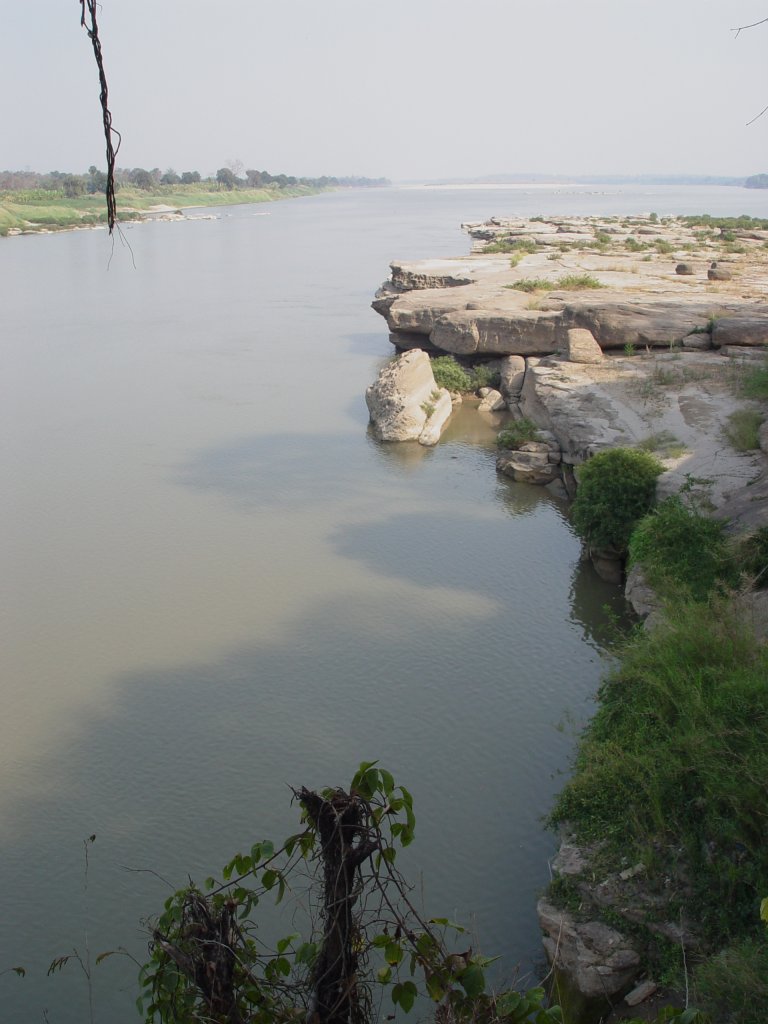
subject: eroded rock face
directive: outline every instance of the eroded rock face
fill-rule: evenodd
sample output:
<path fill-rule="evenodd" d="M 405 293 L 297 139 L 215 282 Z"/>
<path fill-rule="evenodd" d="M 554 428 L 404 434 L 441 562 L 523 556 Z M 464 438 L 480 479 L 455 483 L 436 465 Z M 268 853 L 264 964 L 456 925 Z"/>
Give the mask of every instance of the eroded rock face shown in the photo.
<path fill-rule="evenodd" d="M 366 390 L 366 397 L 373 433 L 381 440 L 392 441 L 418 440 L 425 444 L 435 444 L 452 408 L 451 398 L 447 391 L 437 387 L 428 355 L 420 350 L 411 350 L 401 355 L 381 369 L 377 381 Z"/>
<path fill-rule="evenodd" d="M 484 390 L 486 394 L 482 394 L 481 402 L 478 407 L 478 411 L 483 412 L 495 412 L 504 410 L 507 406 L 506 401 L 501 393 L 497 390 L 490 388 Z"/>
<path fill-rule="evenodd" d="M 560 476 L 559 466 L 550 460 L 550 453 L 547 445 L 543 444 L 531 450 L 509 450 L 501 452 L 497 457 L 496 467 L 499 472 L 519 482 L 524 482 L 536 484 L 549 484 Z M 522 447 L 533 448 L 533 443 Z"/>
<path fill-rule="evenodd" d="M 658 613 L 661 607 L 661 601 L 656 593 L 647 581 L 640 565 L 633 565 L 628 572 L 625 587 L 625 597 L 637 615 L 646 621 L 653 613 Z"/>
<path fill-rule="evenodd" d="M 471 284 L 472 277 L 466 274 L 458 273 L 449 266 L 445 266 L 446 261 L 435 260 L 431 261 L 424 260 L 421 265 L 421 269 L 415 269 L 414 265 L 397 261 L 390 263 L 392 284 L 396 287 L 403 290 L 415 290 L 456 287 Z"/>
<path fill-rule="evenodd" d="M 589 330 L 581 328 L 572 328 L 566 331 L 566 341 L 563 354 L 566 359 L 571 362 L 586 364 L 592 364 L 602 362 L 604 358 L 602 350 Z"/>
<path fill-rule="evenodd" d="M 510 400 L 517 401 L 522 390 L 526 366 L 524 357 L 517 355 L 509 355 L 502 359 L 500 365 L 500 386 L 502 394 Z"/>
<path fill-rule="evenodd" d="M 628 939 L 617 931 L 598 921 L 577 922 L 571 914 L 542 899 L 537 906 L 540 927 L 544 933 L 543 944 L 548 960 L 566 973 L 585 999 L 611 998 L 623 994 L 634 982 L 640 967 L 640 955 Z"/>
<path fill-rule="evenodd" d="M 553 353 L 558 349 L 561 333 L 558 312 L 525 310 L 507 311 L 466 309 L 443 313 L 435 322 L 430 335 L 431 344 L 447 352 L 465 355 L 479 354 L 518 355 Z"/>
<path fill-rule="evenodd" d="M 564 312 L 564 318 L 570 326 L 583 328 L 591 331 L 601 348 L 624 348 L 630 345 L 637 349 L 658 346 L 668 346 L 691 334 L 695 329 L 706 330 L 711 314 L 712 303 L 689 302 L 668 300 L 653 301 L 622 301 L 621 297 L 606 296 L 598 302 L 569 303 Z"/>
<path fill-rule="evenodd" d="M 606 448 L 632 444 L 632 438 L 627 431 L 625 419 L 613 397 L 593 380 L 588 371 L 577 364 L 548 360 L 529 359 L 520 400 L 520 408 L 524 415 L 553 433 L 562 450 L 564 461 L 575 466 L 597 452 Z"/>
<path fill-rule="evenodd" d="M 762 346 L 768 344 L 768 307 L 752 310 L 748 316 L 727 316 L 715 318 L 712 324 L 712 342 L 716 347 L 727 346 Z"/>

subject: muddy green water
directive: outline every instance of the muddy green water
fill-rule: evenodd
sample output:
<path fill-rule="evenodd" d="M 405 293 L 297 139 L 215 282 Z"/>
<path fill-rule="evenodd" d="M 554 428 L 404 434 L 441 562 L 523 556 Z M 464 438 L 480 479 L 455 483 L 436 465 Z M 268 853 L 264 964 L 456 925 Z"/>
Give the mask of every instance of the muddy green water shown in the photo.
<path fill-rule="evenodd" d="M 494 214 L 657 209 L 682 200 L 672 189 L 660 195 L 385 190 L 222 210 L 219 219 L 127 228 L 133 254 L 98 231 L 0 240 L 2 551 L 3 705 L 0 717 L 0 969 L 23 963 L 28 976 L 0 975 L 4 1021 L 77 1024 L 88 1019 L 88 986 L 76 966 L 46 980 L 45 967 L 55 955 L 124 946 L 141 959 L 147 944 L 141 918 L 158 910 L 167 889 L 154 872 L 178 884 L 213 873 L 239 848 L 293 831 L 297 819 L 286 784 L 318 786 L 348 781 L 360 760 L 377 758 L 414 792 L 419 825 L 406 865 L 429 912 L 456 916 L 474 930 L 476 946 L 504 956 L 502 971 L 529 970 L 540 952 L 533 906 L 554 842 L 540 827 L 572 752 L 572 721 L 583 722 L 599 678 L 603 605 L 618 598 L 583 565 L 562 507 L 538 490 L 496 478 L 492 431 L 461 415 L 435 450 L 377 444 L 367 434 L 363 391 L 391 350 L 383 321 L 367 307 L 391 260 L 466 252 L 458 223 Z M 94 1019 L 112 1024 L 134 1021 L 135 968 L 115 957 L 93 971 Z M 95 832 L 86 887 L 82 840 Z"/>

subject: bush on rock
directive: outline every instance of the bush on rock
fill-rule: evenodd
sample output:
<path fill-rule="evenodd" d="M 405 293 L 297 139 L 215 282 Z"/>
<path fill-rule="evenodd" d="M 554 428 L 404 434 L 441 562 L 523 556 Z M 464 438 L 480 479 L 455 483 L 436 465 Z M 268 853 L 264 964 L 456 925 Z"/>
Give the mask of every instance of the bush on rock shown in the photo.
<path fill-rule="evenodd" d="M 578 492 L 572 507 L 572 521 L 579 536 L 592 547 L 625 553 L 633 530 L 640 519 L 648 513 L 655 501 L 657 478 L 663 470 L 662 463 L 647 453 L 629 449 L 617 448 L 597 454 L 578 469 Z"/>

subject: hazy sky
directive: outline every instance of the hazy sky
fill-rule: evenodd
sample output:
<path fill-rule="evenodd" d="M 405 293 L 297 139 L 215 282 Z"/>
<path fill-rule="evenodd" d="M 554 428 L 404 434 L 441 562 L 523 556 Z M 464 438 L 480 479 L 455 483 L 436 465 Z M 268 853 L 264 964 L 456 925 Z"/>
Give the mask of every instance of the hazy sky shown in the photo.
<path fill-rule="evenodd" d="M 768 115 L 748 128 L 745 123 L 768 103 L 768 24 L 735 37 L 732 28 L 768 16 L 767 0 L 284 0 L 103 0 L 99 18 L 115 126 L 124 134 L 118 165 L 213 171 L 234 159 L 246 166 L 297 175 L 356 174 L 405 180 L 535 171 L 553 173 L 700 173 L 740 175 L 768 171 Z M 78 0 L 25 0 L 4 10 L 0 89 L 4 99 L 0 146 L 0 169 L 77 170 L 104 165 L 96 69 L 88 39 L 79 25 Z"/>

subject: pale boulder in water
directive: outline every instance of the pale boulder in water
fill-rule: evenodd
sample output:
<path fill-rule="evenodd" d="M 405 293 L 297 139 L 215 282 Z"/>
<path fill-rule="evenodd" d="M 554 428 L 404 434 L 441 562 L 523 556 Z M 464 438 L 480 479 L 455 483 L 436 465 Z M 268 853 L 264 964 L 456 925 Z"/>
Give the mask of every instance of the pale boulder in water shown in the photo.
<path fill-rule="evenodd" d="M 428 445 L 436 443 L 452 409 L 451 397 L 446 390 L 438 387 L 433 374 L 430 360 L 426 352 L 416 349 L 404 353 L 382 368 L 376 381 L 365 392 L 373 434 L 381 440 L 390 441 L 416 440 Z"/>

